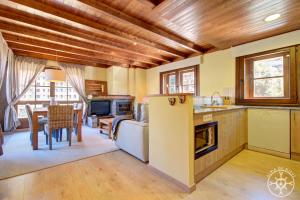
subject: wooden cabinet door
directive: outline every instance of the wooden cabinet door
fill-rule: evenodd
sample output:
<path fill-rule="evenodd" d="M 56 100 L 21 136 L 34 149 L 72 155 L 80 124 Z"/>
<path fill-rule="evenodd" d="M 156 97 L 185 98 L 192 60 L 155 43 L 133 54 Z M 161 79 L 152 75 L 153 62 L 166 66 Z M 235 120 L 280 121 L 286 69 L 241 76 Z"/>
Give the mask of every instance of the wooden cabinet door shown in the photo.
<path fill-rule="evenodd" d="M 295 153 L 300 154 L 300 111 L 292 111 L 291 114 L 291 152 Z"/>

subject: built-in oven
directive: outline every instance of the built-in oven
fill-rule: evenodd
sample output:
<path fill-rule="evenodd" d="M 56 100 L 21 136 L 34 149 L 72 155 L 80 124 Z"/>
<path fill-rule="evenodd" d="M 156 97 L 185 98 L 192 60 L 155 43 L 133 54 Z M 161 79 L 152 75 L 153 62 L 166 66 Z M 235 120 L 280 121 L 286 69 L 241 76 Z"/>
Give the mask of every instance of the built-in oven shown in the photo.
<path fill-rule="evenodd" d="M 196 159 L 218 148 L 218 122 L 211 122 L 209 123 L 195 126 L 195 159 Z"/>

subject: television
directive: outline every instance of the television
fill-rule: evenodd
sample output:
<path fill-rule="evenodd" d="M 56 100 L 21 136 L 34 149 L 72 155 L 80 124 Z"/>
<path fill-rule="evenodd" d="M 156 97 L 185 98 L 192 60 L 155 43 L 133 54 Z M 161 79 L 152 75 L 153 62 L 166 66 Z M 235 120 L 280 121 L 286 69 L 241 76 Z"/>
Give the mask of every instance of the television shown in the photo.
<path fill-rule="evenodd" d="M 91 100 L 90 107 L 90 114 L 92 115 L 103 116 L 110 115 L 111 111 L 111 105 L 110 107 L 111 102 L 108 100 L 93 100 L 92 102 Z"/>

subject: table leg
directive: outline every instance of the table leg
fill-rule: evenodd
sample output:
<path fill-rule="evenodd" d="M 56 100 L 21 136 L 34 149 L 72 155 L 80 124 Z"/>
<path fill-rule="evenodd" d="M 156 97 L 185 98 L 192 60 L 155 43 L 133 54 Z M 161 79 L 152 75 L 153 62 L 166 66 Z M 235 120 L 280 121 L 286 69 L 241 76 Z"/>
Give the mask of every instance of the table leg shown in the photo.
<path fill-rule="evenodd" d="M 32 132 L 33 130 L 32 137 L 32 146 L 33 150 L 37 150 L 38 148 L 38 125 L 39 127 L 38 122 L 38 115 L 35 113 L 33 113 L 32 120 L 32 126 L 33 124 L 32 130 L 33 128 Z"/>
<path fill-rule="evenodd" d="M 112 139 L 112 123 L 109 123 L 108 126 L 108 135 L 109 139 Z"/>
<path fill-rule="evenodd" d="M 78 119 L 77 124 L 77 141 L 80 142 L 82 141 L 82 111 L 80 111 L 79 113 L 78 111 L 77 121 Z"/>

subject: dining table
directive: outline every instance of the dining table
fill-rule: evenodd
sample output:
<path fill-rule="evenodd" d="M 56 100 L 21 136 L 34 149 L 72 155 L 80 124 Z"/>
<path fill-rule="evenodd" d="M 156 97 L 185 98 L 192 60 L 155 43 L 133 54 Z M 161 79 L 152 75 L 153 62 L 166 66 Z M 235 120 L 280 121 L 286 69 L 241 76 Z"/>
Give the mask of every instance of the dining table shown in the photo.
<path fill-rule="evenodd" d="M 44 107 L 42 108 L 35 108 L 33 109 L 32 118 L 32 132 L 33 136 L 32 137 L 32 146 L 33 150 L 37 150 L 38 148 L 38 130 L 39 126 L 38 121 L 39 116 L 43 116 L 46 117 L 48 112 L 48 108 Z M 77 141 L 80 142 L 82 141 L 82 118 L 83 110 L 81 109 L 74 108 L 74 114 L 77 114 L 77 118 L 76 116 L 77 122 Z"/>

